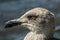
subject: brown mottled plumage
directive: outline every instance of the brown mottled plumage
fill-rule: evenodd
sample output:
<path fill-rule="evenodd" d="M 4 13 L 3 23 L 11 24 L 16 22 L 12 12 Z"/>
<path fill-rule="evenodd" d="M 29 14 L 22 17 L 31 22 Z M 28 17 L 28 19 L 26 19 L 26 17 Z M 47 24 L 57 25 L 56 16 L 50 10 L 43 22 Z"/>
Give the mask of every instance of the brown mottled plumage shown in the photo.
<path fill-rule="evenodd" d="M 35 8 L 33 9 L 32 9 L 26 12 L 23 16 L 19 18 L 14 20 L 8 21 L 6 26 L 4 27 L 6 28 L 10 28 L 16 25 L 20 25 L 25 27 L 29 29 L 30 31 L 31 32 L 27 33 L 26 38 L 25 36 L 24 40 L 55 40 L 55 38 L 53 38 L 53 36 L 55 29 L 55 15 L 51 12 L 44 8 Z"/>

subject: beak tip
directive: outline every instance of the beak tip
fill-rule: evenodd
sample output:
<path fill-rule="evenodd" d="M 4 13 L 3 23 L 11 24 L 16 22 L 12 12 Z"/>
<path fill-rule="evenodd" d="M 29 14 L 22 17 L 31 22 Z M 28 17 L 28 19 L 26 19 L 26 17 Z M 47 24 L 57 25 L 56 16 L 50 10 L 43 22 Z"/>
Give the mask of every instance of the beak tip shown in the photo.
<path fill-rule="evenodd" d="M 21 22 L 11 21 L 9 23 L 9 21 L 5 23 L 5 28 L 10 28 L 21 24 Z"/>
<path fill-rule="evenodd" d="M 11 24 L 6 23 L 4 28 L 8 28 L 12 27 Z"/>

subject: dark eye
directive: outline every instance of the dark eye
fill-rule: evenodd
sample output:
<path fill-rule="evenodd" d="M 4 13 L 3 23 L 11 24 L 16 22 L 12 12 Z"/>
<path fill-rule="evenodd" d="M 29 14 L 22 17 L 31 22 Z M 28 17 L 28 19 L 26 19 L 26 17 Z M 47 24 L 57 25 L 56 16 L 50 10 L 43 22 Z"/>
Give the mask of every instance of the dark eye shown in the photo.
<path fill-rule="evenodd" d="M 34 15 L 30 15 L 26 17 L 28 17 L 28 19 L 34 19 L 34 20 L 39 16 Z"/>

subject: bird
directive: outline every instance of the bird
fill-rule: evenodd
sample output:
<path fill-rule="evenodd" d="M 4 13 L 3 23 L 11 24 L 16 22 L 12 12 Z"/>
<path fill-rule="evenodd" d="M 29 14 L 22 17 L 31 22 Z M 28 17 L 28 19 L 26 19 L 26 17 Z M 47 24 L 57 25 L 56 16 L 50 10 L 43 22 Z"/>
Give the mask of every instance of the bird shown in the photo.
<path fill-rule="evenodd" d="M 30 32 L 28 32 L 24 39 L 25 40 L 60 40 L 60 39 L 54 38 L 55 26 L 55 16 L 52 12 L 47 9 L 40 7 L 36 7 L 38 8 L 35 8 L 28 10 L 25 14 L 18 18 L 13 20 L 7 21 L 9 22 L 6 22 L 5 28 L 11 28 L 15 26 L 19 25 L 30 30 Z"/>

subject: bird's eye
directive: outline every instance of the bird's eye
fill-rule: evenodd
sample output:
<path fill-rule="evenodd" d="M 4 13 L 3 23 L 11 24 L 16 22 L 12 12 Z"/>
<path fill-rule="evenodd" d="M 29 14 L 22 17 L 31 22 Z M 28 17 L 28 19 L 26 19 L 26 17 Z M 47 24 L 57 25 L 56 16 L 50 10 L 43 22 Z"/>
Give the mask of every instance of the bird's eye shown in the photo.
<path fill-rule="evenodd" d="M 33 15 L 29 15 L 28 17 L 27 15 L 28 19 L 34 19 L 35 20 L 38 16 Z"/>

